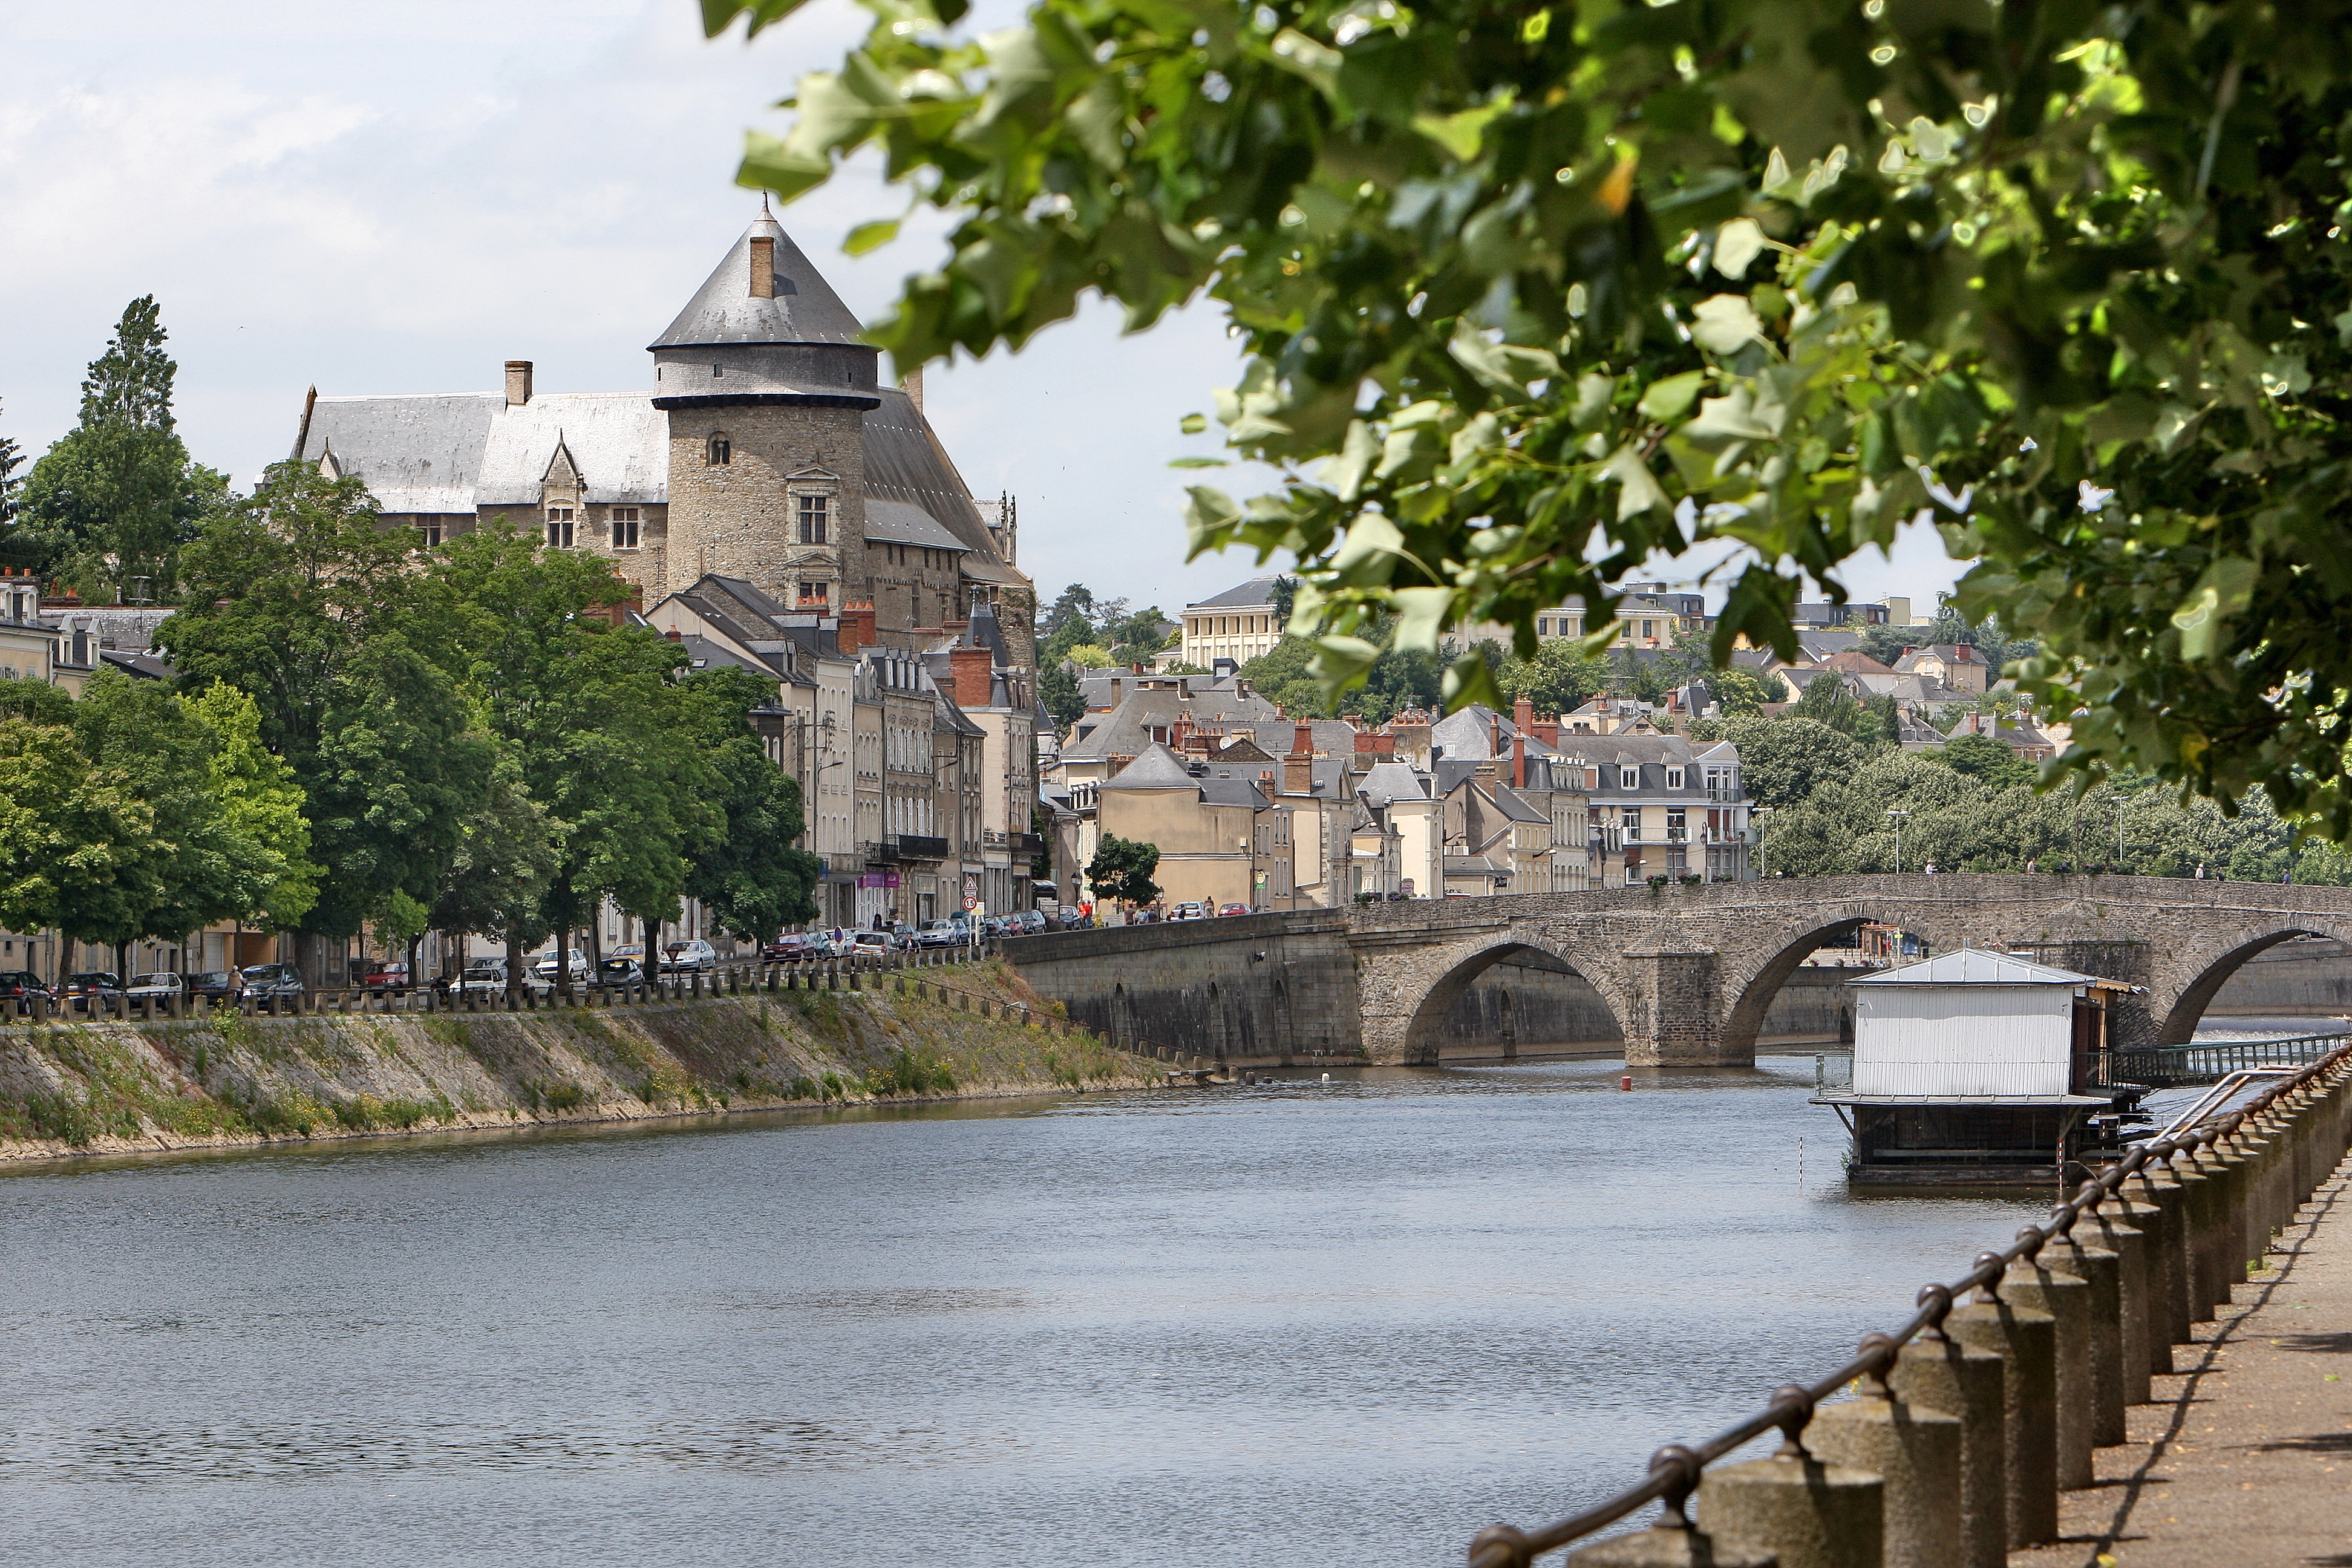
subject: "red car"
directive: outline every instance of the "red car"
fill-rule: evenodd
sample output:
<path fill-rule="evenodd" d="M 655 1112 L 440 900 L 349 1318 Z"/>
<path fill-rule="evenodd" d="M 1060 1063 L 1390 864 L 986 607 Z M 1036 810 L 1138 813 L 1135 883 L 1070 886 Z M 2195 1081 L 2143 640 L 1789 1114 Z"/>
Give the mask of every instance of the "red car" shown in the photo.
<path fill-rule="evenodd" d="M 406 962 L 394 960 L 377 963 L 367 969 L 362 981 L 362 987 L 371 997 L 387 994 L 404 995 L 409 991 L 409 977 Z"/>
<path fill-rule="evenodd" d="M 1252 912 L 1248 906 L 1236 902 L 1224 904 L 1217 912 L 1220 918 L 1229 917 L 1246 916 Z"/>

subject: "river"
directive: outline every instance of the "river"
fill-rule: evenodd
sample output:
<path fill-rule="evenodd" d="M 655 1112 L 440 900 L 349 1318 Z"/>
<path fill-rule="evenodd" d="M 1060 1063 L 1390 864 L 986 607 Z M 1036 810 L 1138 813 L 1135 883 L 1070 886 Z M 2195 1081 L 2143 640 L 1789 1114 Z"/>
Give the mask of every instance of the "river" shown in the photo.
<path fill-rule="evenodd" d="M 1624 1094 L 1613 1062 L 1366 1073 L 1255 1089 L 1094 1096 L 888 1113 L 774 1116 L 670 1130 L 456 1137 L 48 1168 L 0 1179 L 0 1561 L 121 1564 L 1113 1564 L 1451 1565 L 1486 1522 L 1541 1523 L 1637 1478 L 1655 1445 L 1713 1432 L 1784 1381 L 1834 1366 L 1863 1331 L 1900 1322 L 1922 1280 L 1953 1277 L 2048 1201 L 1847 1197 L 1835 1116 L 1808 1104 L 1814 1063 L 1803 1057 L 1748 1072 L 1645 1074 Z"/>

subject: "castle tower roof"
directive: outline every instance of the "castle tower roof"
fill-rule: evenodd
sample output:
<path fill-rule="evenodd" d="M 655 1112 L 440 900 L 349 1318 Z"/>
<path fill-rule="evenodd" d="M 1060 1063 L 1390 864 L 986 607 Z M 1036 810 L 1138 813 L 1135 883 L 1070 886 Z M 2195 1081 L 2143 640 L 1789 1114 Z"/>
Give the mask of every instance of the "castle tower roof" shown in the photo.
<path fill-rule="evenodd" d="M 778 222 L 769 214 L 763 202 L 762 213 L 738 239 L 684 310 L 649 349 L 654 351 L 691 346 L 814 343 L 858 344 L 863 326 Z M 774 284 L 772 297 L 752 294 L 748 288 L 755 238 L 772 241 Z"/>

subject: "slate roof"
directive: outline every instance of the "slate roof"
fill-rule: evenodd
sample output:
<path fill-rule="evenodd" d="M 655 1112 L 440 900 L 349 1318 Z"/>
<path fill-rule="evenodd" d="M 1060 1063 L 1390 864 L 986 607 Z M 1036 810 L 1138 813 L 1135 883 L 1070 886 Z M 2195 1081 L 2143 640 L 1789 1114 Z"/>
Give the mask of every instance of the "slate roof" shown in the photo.
<path fill-rule="evenodd" d="M 312 406 L 297 459 L 314 462 L 332 449 L 343 472 L 362 478 L 384 512 L 471 513 L 490 427 L 508 405 L 502 394 L 454 394 L 385 397 L 320 397 Z"/>
<path fill-rule="evenodd" d="M 1255 578 L 1213 596 L 1187 605 L 1186 610 L 1263 608 L 1272 605 L 1274 585 L 1282 574 L 1270 574 Z"/>
<path fill-rule="evenodd" d="M 1359 796 L 1377 795 L 1386 800 L 1430 798 L 1424 777 L 1407 764 L 1391 762 L 1374 764 L 1358 783 Z"/>
<path fill-rule="evenodd" d="M 862 345 L 863 326 L 784 230 L 767 212 L 764 202 L 761 216 L 748 227 L 666 331 L 648 348 L 655 349 L 701 345 L 823 342 Z M 773 238 L 776 298 L 759 299 L 749 294 L 751 240 L 758 235 Z"/>
<path fill-rule="evenodd" d="M 866 504 L 865 537 L 870 541 L 961 552 L 971 548 L 917 505 L 869 495 Z"/>
<path fill-rule="evenodd" d="M 1099 785 L 1102 790 L 1198 790 L 1202 781 L 1192 774 L 1183 760 L 1165 745 L 1154 742 L 1145 747 L 1123 770 Z"/>

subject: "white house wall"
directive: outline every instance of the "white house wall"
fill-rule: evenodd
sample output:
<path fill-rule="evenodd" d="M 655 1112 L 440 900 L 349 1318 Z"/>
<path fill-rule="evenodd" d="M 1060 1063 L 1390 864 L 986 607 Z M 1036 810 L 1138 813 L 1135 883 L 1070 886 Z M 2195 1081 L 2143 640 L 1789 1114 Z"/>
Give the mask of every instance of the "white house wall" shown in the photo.
<path fill-rule="evenodd" d="M 1893 1096 L 2062 1095 L 2068 1092 L 2074 999 L 2071 988 L 2057 985 L 2011 986 L 1979 985 L 1856 987 L 1853 1093 Z"/>

